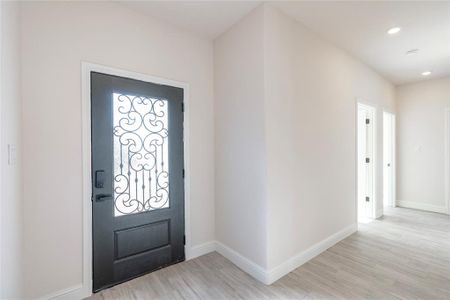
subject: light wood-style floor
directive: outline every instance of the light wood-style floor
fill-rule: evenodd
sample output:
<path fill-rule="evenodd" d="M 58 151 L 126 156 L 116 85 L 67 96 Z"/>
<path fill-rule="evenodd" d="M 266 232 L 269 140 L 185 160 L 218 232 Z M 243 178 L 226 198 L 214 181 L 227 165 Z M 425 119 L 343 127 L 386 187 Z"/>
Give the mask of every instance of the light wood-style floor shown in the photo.
<path fill-rule="evenodd" d="M 387 211 L 382 219 L 366 224 L 361 224 L 359 231 L 292 272 L 270 286 L 263 285 L 239 269 L 219 254 L 213 253 L 163 269 L 96 294 L 90 299 L 273 299 L 450 299 L 450 216 L 407 209 L 395 208 Z"/>

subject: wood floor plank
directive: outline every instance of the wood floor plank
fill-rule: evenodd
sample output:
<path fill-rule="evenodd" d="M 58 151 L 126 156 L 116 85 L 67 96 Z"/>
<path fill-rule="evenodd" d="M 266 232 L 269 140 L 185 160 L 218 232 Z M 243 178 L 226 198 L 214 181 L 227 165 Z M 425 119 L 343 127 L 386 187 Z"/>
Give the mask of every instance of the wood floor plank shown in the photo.
<path fill-rule="evenodd" d="M 385 211 L 384 217 L 367 224 L 361 224 L 358 232 L 347 238 L 284 277 L 270 286 L 265 286 L 248 275 L 217 253 L 213 253 L 157 271 L 95 294 L 89 300 L 109 299 L 113 300 L 136 299 L 234 299 L 377 299 L 422 299 L 426 300 L 443 299 L 450 300 L 450 216 L 402 208 L 392 208 Z"/>

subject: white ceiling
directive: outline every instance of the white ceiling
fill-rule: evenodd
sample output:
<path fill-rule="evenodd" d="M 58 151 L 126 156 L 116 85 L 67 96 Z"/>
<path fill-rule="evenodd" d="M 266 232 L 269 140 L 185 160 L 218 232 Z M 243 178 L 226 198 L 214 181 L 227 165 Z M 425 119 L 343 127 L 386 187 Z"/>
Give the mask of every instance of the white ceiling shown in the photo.
<path fill-rule="evenodd" d="M 386 78 L 395 84 L 399 84 L 423 80 L 422 72 L 428 70 L 434 72 L 426 79 L 441 77 L 450 75 L 450 2 L 436 2 L 426 1 L 422 2 L 400 1 L 375 1 L 373 2 L 279 2 L 274 4 L 287 14 L 295 18 L 317 33 L 349 52 L 376 70 Z M 386 31 L 393 26 L 398 26 L 403 29 L 395 36 L 387 36 Z M 419 49 L 417 54 L 405 55 L 406 50 Z"/>
<path fill-rule="evenodd" d="M 344 49 L 370 66 L 393 83 L 400 84 L 438 77 L 450 76 L 450 1 L 444 2 L 383 1 L 335 2 L 313 1 L 269 1 L 273 5 L 299 21 L 324 38 Z M 149 16 L 166 21 L 207 38 L 214 39 L 263 2 L 259 1 L 119 1 L 120 3 Z M 385 31 L 394 25 L 402 28 L 401 32 L 394 36 L 388 36 Z M 419 74 L 426 70 L 431 70 L 433 74 L 425 78 Z M 418 54 L 408 55 L 404 53 L 411 49 L 419 49 Z"/>

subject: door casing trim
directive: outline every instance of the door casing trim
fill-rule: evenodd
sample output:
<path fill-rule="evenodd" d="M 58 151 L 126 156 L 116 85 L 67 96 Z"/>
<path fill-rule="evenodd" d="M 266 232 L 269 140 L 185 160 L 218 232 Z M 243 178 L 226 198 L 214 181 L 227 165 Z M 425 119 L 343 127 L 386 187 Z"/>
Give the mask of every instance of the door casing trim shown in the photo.
<path fill-rule="evenodd" d="M 91 112 L 91 97 L 90 72 L 96 72 L 148 82 L 167 85 L 183 89 L 184 115 L 184 159 L 185 181 L 184 187 L 185 195 L 184 203 L 185 209 L 185 234 L 186 238 L 185 251 L 186 260 L 192 257 L 190 252 L 191 246 L 190 191 L 190 147 L 189 143 L 190 139 L 189 98 L 189 84 L 182 82 L 149 75 L 88 62 L 81 62 L 81 85 L 82 93 L 81 97 L 82 119 L 82 210 L 83 218 L 82 241 L 82 283 L 81 290 L 77 291 L 77 294 L 84 298 L 92 295 L 92 281 L 93 277 L 92 270 L 92 226 L 91 177 L 91 120 L 90 116 Z"/>
<path fill-rule="evenodd" d="M 366 109 L 372 113 L 373 122 L 372 126 L 373 130 L 373 146 L 372 144 L 373 162 L 372 176 L 373 192 L 372 213 L 372 219 L 376 219 L 377 217 L 378 198 L 377 187 L 377 178 L 378 150 L 378 124 L 377 107 L 367 102 L 360 98 L 356 98 L 356 128 L 355 133 L 356 143 L 356 175 L 355 177 L 356 181 L 356 223 L 358 223 L 359 217 L 358 213 L 359 205 L 359 182 L 358 184 L 359 169 L 358 154 L 359 156 L 358 147 L 358 133 L 359 129 L 358 122 L 358 116 L 359 108 Z"/>
<path fill-rule="evenodd" d="M 445 159 L 445 174 L 444 178 L 445 182 L 444 184 L 445 190 L 445 213 L 449 214 L 450 216 L 450 107 L 446 107 L 448 108 L 445 108 L 445 129 L 444 131 L 445 135 L 444 139 L 445 147 L 444 145 L 445 156 L 444 161 Z"/>

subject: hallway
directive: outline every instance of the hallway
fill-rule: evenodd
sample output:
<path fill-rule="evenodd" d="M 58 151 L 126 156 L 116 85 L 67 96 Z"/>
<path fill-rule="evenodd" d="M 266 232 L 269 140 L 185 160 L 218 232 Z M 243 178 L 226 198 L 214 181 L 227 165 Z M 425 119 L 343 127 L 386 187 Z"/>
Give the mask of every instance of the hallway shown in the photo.
<path fill-rule="evenodd" d="M 401 208 L 394 208 L 385 210 L 385 216 L 368 224 L 361 224 L 358 232 L 339 243 L 270 286 L 265 286 L 243 272 L 217 253 L 212 253 L 190 261 L 166 268 L 96 294 L 91 299 L 318 299 L 450 299 L 450 216 Z"/>
<path fill-rule="evenodd" d="M 349 299 L 450 300 L 450 1 L 266 1 L 68 0 L 62 1 L 0 0 L 0 251 L 0 300 L 161 299 Z"/>

